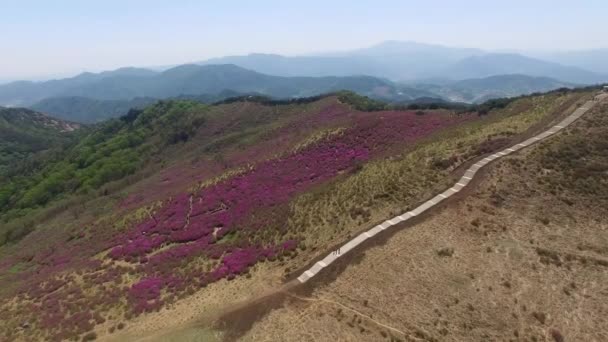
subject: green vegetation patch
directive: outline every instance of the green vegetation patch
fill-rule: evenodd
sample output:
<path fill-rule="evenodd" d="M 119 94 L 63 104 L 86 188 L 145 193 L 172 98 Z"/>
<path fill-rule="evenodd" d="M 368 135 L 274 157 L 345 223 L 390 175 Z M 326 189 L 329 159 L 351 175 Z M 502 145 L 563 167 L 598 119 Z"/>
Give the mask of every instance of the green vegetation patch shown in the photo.
<path fill-rule="evenodd" d="M 30 214 L 37 209 L 50 203 L 74 194 L 84 195 L 91 193 L 112 181 L 116 181 L 136 172 L 151 156 L 157 154 L 164 146 L 185 142 L 192 138 L 199 127 L 204 124 L 207 106 L 196 102 L 186 101 L 162 101 L 142 111 L 133 110 L 121 118 L 108 121 L 94 128 L 93 131 L 63 153 L 52 157 L 39 165 L 20 165 L 20 172 L 15 172 L 0 184 L 0 221 L 5 223 Z M 15 240 L 32 229 L 31 225 L 24 224 L 17 227 L 25 232 L 15 235 L 12 231 L 18 228 L 14 225 L 0 231 L 0 245 L 7 241 Z"/>

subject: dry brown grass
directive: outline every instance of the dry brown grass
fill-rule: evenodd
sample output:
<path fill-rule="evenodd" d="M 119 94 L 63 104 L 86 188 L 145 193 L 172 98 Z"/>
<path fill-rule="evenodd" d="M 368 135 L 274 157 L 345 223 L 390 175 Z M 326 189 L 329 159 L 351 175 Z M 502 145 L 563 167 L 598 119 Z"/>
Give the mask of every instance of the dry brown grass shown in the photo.
<path fill-rule="evenodd" d="M 492 142 L 504 140 L 508 142 L 515 135 L 520 134 L 544 121 L 554 119 L 564 112 L 572 111 L 575 103 L 591 95 L 584 93 L 574 93 L 565 95 L 556 94 L 522 99 L 499 111 L 483 119 L 436 134 L 403 151 L 403 154 L 369 163 L 356 173 L 322 188 L 302 195 L 291 206 L 292 213 L 288 221 L 289 229 L 298 239 L 302 239 L 309 248 L 290 264 L 291 268 L 295 269 L 361 230 L 372 227 L 375 223 L 404 212 L 448 187 L 455 182 L 452 170 L 481 155 L 497 149 Z M 450 160 L 450 167 L 437 167 L 437 160 Z"/>
<path fill-rule="evenodd" d="M 304 300 L 294 299 L 267 315 L 242 337 L 244 341 L 492 341 L 608 341 L 606 314 L 608 297 L 608 198 L 588 191 L 578 183 L 561 183 L 557 192 L 545 183 L 546 173 L 537 172 L 546 153 L 573 143 L 582 137 L 591 143 L 602 142 L 608 134 L 608 126 L 589 125 L 608 115 L 608 107 L 588 115 L 563 134 L 492 165 L 470 196 L 436 213 L 420 224 L 397 233 L 385 245 L 368 249 L 358 263 L 348 266 L 334 281 L 317 287 Z M 595 170 L 608 160 L 603 154 L 587 148 L 578 168 Z M 567 177 L 571 170 L 554 167 L 552 177 Z M 592 175 L 586 181 L 599 181 L 602 188 L 606 183 Z M 564 201 L 561 194 L 567 194 L 570 201 Z M 452 253 L 437 253 L 448 250 Z"/>
<path fill-rule="evenodd" d="M 294 259 L 253 271 L 253 279 L 234 279 L 227 290 L 224 286 L 210 286 L 199 293 L 178 302 L 174 307 L 140 317 L 129 323 L 126 329 L 110 335 L 105 331 L 100 331 L 100 338 L 132 338 L 149 335 L 162 340 L 166 332 L 186 327 L 206 316 L 206 312 L 218 313 L 238 302 L 257 297 L 262 293 L 276 289 L 287 273 L 284 269 L 293 270 L 305 264 L 332 244 L 345 239 L 349 234 L 370 225 L 373 221 L 387 218 L 393 211 L 402 211 L 405 206 L 414 204 L 450 182 L 450 168 L 442 170 L 435 167 L 433 162 L 438 156 L 446 158 L 456 154 L 464 156 L 457 161 L 455 167 L 476 155 L 476 146 L 490 139 L 498 139 L 522 132 L 550 116 L 561 112 L 560 108 L 573 100 L 572 96 L 536 98 L 518 102 L 497 115 L 471 125 L 448 132 L 443 136 L 424 141 L 400 158 L 379 161 L 366 166 L 361 171 L 312 194 L 302 196 L 295 204 L 293 220 L 289 223 L 307 238 L 306 245 L 318 247 L 303 251 Z M 255 326 L 246 337 L 253 340 L 278 340 L 289 341 L 334 339 L 355 341 L 385 339 L 404 340 L 404 334 L 430 338 L 432 334 L 414 324 L 395 321 L 391 316 L 377 313 L 378 307 L 384 307 L 388 312 L 399 311 L 404 302 L 393 300 L 400 295 L 397 289 L 395 298 L 381 298 L 383 291 L 380 287 L 388 278 L 371 279 L 376 271 L 403 278 L 402 264 L 386 265 L 386 261 L 376 260 L 363 278 L 349 280 L 358 286 L 362 284 L 376 286 L 376 298 L 361 296 L 360 300 L 333 290 L 327 291 L 323 287 L 311 297 L 290 299 L 290 304 L 284 308 L 273 312 L 259 325 Z M 456 240 L 453 244 L 449 240 L 430 246 L 425 245 L 428 235 L 424 235 L 413 241 L 402 241 L 396 246 L 379 249 L 387 252 L 385 259 L 397 259 L 416 254 L 402 245 L 412 245 L 424 251 L 417 267 L 422 269 L 435 267 L 426 264 L 426 256 L 437 262 L 451 262 L 463 253 Z M 232 288 L 242 290 L 247 296 L 238 295 L 236 291 L 231 294 Z M 197 329 L 187 328 L 181 332 L 186 335 Z M 446 238 L 452 233 L 434 232 Z M 444 272 L 453 270 L 451 265 L 446 265 Z M 341 283 L 342 276 L 330 287 Z M 441 334 L 445 333 L 447 327 L 440 327 Z M 395 285 L 403 285 L 403 280 L 399 279 Z M 470 222 L 463 218 L 466 225 L 470 227 Z M 396 308 L 384 301 L 392 301 Z M 368 202 L 374 205 L 356 205 Z M 467 302 L 466 312 L 471 312 Z M 448 249 L 451 253 L 439 253 Z M 425 288 L 433 287 L 424 283 Z"/>

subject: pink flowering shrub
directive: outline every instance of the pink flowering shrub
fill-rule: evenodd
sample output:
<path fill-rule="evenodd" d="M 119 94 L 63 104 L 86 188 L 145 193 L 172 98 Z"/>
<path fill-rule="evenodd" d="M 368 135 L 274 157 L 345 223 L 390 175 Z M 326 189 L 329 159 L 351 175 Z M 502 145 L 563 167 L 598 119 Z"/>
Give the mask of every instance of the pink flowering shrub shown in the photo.
<path fill-rule="evenodd" d="M 188 274 L 201 280 L 204 284 L 224 278 L 231 278 L 245 272 L 257 262 L 269 259 L 273 260 L 284 251 L 291 251 L 297 249 L 297 240 L 288 240 L 274 246 L 261 247 L 250 245 L 250 239 L 263 229 L 279 229 L 275 223 L 281 220 L 281 211 L 274 210 L 287 202 L 297 194 L 331 178 L 393 148 L 415 140 L 441 127 L 455 123 L 463 119 L 455 117 L 448 120 L 440 115 L 417 116 L 413 113 L 391 112 L 381 112 L 371 114 L 367 113 L 358 118 L 346 133 L 291 154 L 260 163 L 250 171 L 236 176 L 192 194 L 181 194 L 170 201 L 153 217 L 141 223 L 125 234 L 114 239 L 117 246 L 112 249 L 109 256 L 115 259 L 140 260 L 144 273 L 164 277 L 172 276 L 172 268 L 177 267 L 185 260 L 198 256 L 205 256 L 211 260 L 222 260 L 209 274 Z M 216 244 L 226 236 L 238 232 L 241 238 L 228 245 Z M 166 245 L 161 252 L 152 252 Z M 266 214 L 252 216 L 253 212 Z M 170 292 L 179 286 L 170 286 Z"/>
<path fill-rule="evenodd" d="M 57 339 L 68 339 L 85 332 L 106 319 L 101 313 L 126 301 L 128 305 L 125 318 L 160 309 L 163 305 L 210 283 L 225 279 L 229 280 L 246 273 L 257 263 L 295 254 L 299 243 L 286 229 L 290 202 L 296 196 L 333 179 L 338 175 L 350 172 L 367 161 L 401 150 L 407 145 L 440 129 L 468 119 L 468 117 L 449 117 L 435 112 L 420 116 L 410 112 L 395 112 L 391 111 L 370 113 L 345 112 L 344 106 L 333 106 L 310 117 L 304 117 L 279 130 L 297 131 L 301 126 L 326 127 L 333 121 L 347 127 L 341 134 L 319 141 L 300 150 L 255 163 L 252 169 L 192 193 L 183 192 L 171 197 L 150 217 L 119 233 L 107 227 L 92 225 L 85 230 L 96 239 L 80 235 L 69 244 L 70 248 L 50 248 L 39 251 L 28 259 L 42 266 L 24 284 L 18 295 L 36 304 L 19 308 L 24 313 L 39 312 L 34 324 L 51 332 Z M 80 271 L 85 287 L 74 286 L 75 278 L 54 278 L 69 266 Z M 107 258 L 133 263 L 130 268 L 91 257 L 108 250 Z M 232 160 L 256 160 L 257 155 L 245 154 L 269 152 L 252 149 L 236 155 Z M 184 267 L 197 258 L 205 260 L 206 268 Z M 129 286 L 122 276 L 127 272 L 141 279 Z M 7 269 L 11 266 L 5 262 L 0 268 Z M 270 143 L 265 149 L 273 149 Z"/>

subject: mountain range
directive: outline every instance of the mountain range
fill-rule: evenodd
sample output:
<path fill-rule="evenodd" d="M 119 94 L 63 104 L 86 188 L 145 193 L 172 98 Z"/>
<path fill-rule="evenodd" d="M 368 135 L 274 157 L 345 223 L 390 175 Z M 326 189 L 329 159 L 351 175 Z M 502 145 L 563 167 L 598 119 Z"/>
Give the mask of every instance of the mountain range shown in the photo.
<path fill-rule="evenodd" d="M 608 66 L 605 64 L 608 59 L 608 48 L 606 49 L 598 49 L 582 51 L 570 51 L 554 52 L 535 53 L 530 56 L 553 62 L 585 69 L 598 73 L 608 74 Z"/>
<path fill-rule="evenodd" d="M 255 54 L 225 57 L 158 70 L 131 67 L 97 73 L 83 73 L 74 77 L 42 82 L 19 81 L 0 85 L 0 105 L 28 107 L 63 119 L 85 123 L 90 123 L 125 114 L 131 108 L 145 106 L 159 99 L 186 97 L 200 97 L 210 102 L 225 99 L 228 95 L 257 94 L 279 99 L 313 96 L 334 91 L 347 90 L 388 102 L 408 103 L 420 98 L 475 103 L 498 97 L 508 97 L 578 85 L 603 83 L 608 77 L 599 66 L 605 50 L 569 55 L 555 55 L 548 61 L 513 53 L 490 53 L 479 49 L 457 48 L 408 42 L 389 41 L 367 48 L 344 52 L 292 57 L 267 54 Z M 573 66 L 556 63 L 571 61 Z M 581 67 L 589 67 L 595 71 L 590 71 Z"/>
<path fill-rule="evenodd" d="M 243 93 L 254 92 L 280 98 L 305 97 L 343 89 L 355 91 L 365 95 L 371 95 L 381 97 L 393 97 L 398 95 L 393 85 L 390 81 L 370 76 L 285 77 L 262 74 L 233 65 L 200 65 L 190 64 L 180 66 L 161 72 L 155 72 L 143 69 L 124 69 L 98 74 L 82 74 L 72 78 L 37 83 L 31 82 L 16 82 L 0 86 L 0 103 L 7 105 L 30 105 L 38 101 L 52 97 L 78 96 L 104 100 L 125 100 L 140 97 L 164 98 L 192 94 L 215 94 L 227 89 Z"/>
<path fill-rule="evenodd" d="M 570 88 L 575 87 L 575 84 L 561 81 L 546 77 L 536 77 L 519 74 L 492 76 L 482 78 L 477 78 L 445 83 L 440 85 L 434 84 L 420 84 L 416 85 L 417 89 L 425 90 L 435 94 L 441 98 L 456 102 L 473 103 L 480 103 L 494 98 L 513 97 L 525 94 L 530 94 L 538 92 L 544 92 L 561 88 Z"/>
<path fill-rule="evenodd" d="M 200 64 L 233 64 L 267 74 L 283 76 L 324 76 L 331 75 L 340 76 L 361 74 L 390 79 L 394 81 L 407 81 L 431 79 L 459 80 L 509 74 L 523 74 L 533 76 L 548 77 L 567 82 L 591 84 L 608 80 L 608 72 L 589 71 L 585 67 L 593 67 L 600 62 L 585 64 L 585 58 L 580 57 L 575 65 L 563 64 L 531 57 L 522 54 L 488 52 L 478 49 L 458 48 L 410 42 L 388 41 L 371 47 L 346 52 L 312 56 L 302 56 L 290 57 L 267 54 L 252 54 L 244 56 L 233 56 L 210 59 Z M 557 58 L 557 61 L 568 62 L 567 58 Z M 594 60 L 588 56 L 587 60 L 600 61 L 597 56 Z M 584 57 L 589 55 L 581 52 Z"/>
<path fill-rule="evenodd" d="M 240 340 L 297 341 L 324 333 L 332 340 L 395 341 L 387 327 L 366 320 L 372 316 L 404 331 L 421 340 L 487 340 L 487 336 L 512 338 L 514 329 L 528 341 L 543 340 L 548 327 L 568 327 L 570 316 L 563 308 L 584 295 L 587 283 L 606 284 L 608 263 L 601 243 L 608 210 L 606 135 L 608 131 L 608 108 L 600 104 L 561 132 L 546 140 L 493 162 L 463 191 L 405 225 L 381 232 L 384 220 L 417 207 L 453 185 L 465 169 L 554 125 L 600 91 L 598 87 L 551 92 L 493 102 L 495 107 L 475 110 L 405 109 L 346 92 L 289 101 L 255 101 L 248 97 L 209 105 L 190 100 L 165 100 L 71 133 L 73 125 L 29 110 L 14 108 L 0 110 L 0 126 L 10 130 L 0 132 L 0 157 L 3 142 L 43 140 L 36 148 L 1 161 L 0 182 L 0 335 L 7 341 L 130 341 L 150 332 L 150 323 L 164 321 L 162 330 L 153 330 L 159 341 L 193 340 L 163 333 L 203 327 L 207 336 L 224 336 L 235 331 L 245 336 Z M 347 253 L 343 247 L 341 261 L 325 268 L 312 282 L 292 288 L 296 278 L 320 259 L 371 228 L 383 234 Z M 567 335 L 574 341 L 601 340 L 602 292 L 592 292 L 582 311 L 593 335 Z M 481 79 L 460 86 L 483 87 L 488 80 Z M 450 322 L 434 324 L 440 314 Z M 409 289 L 427 290 L 421 297 Z M 436 305 L 429 306 L 429 298 L 439 298 Z M 19 151 L 17 146 L 9 145 L 8 152 Z M 243 331 L 234 327 L 249 321 Z M 298 298 L 312 298 L 309 306 Z M 395 298 L 412 293 L 407 301 Z M 417 272 L 421 265 L 431 272 Z M 312 294 L 301 292 L 308 285 Z M 52 134 L 57 140 L 44 142 Z"/>

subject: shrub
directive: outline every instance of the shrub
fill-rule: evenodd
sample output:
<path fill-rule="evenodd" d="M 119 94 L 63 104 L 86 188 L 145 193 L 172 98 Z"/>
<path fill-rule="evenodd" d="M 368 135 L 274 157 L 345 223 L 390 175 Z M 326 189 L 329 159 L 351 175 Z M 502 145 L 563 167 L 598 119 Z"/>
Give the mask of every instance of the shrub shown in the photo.
<path fill-rule="evenodd" d="M 438 256 L 443 257 L 450 257 L 453 255 L 454 251 L 454 249 L 450 247 L 446 247 L 439 249 L 437 252 Z"/>
<path fill-rule="evenodd" d="M 537 321 L 544 325 L 546 321 L 546 314 L 541 312 L 533 312 L 532 315 Z"/>
<path fill-rule="evenodd" d="M 87 341 L 92 341 L 97 339 L 97 334 L 94 332 L 89 332 L 83 336 L 82 341 L 86 342 Z"/>
<path fill-rule="evenodd" d="M 551 328 L 550 330 L 550 334 L 552 338 L 553 338 L 555 342 L 565 342 L 565 338 L 564 337 L 559 330 L 555 329 L 556 328 Z"/>

